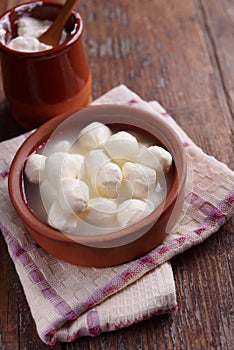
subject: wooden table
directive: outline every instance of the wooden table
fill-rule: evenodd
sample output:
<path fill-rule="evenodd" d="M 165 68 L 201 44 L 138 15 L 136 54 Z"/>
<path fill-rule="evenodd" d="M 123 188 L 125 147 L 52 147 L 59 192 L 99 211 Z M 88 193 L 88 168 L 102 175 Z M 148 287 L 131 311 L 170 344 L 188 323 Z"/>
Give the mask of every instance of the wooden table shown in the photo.
<path fill-rule="evenodd" d="M 86 0 L 79 2 L 79 8 L 85 22 L 84 40 L 93 78 L 93 98 L 97 97 L 116 85 L 123 83 L 147 100 L 156 99 L 161 102 L 195 142 L 207 153 L 214 156 L 234 170 L 233 154 L 234 110 L 234 0 L 134 0 Z M 233 221 L 230 220 L 215 234 L 204 243 L 172 259 L 172 263 L 176 284 L 179 311 L 172 315 L 157 316 L 136 325 L 115 332 L 103 334 L 95 338 L 82 338 L 71 344 L 58 344 L 53 349 L 109 349 L 177 349 L 181 350 L 196 349 L 234 349 L 233 324 L 233 232 Z M 48 349 L 38 337 L 22 288 L 3 239 L 0 234 L 0 350 L 23 350 Z M 24 130 L 13 121 L 1 87 L 0 94 L 0 140 L 5 140 L 21 133 Z M 0 12 L 22 2 L 17 0 L 0 0 Z"/>

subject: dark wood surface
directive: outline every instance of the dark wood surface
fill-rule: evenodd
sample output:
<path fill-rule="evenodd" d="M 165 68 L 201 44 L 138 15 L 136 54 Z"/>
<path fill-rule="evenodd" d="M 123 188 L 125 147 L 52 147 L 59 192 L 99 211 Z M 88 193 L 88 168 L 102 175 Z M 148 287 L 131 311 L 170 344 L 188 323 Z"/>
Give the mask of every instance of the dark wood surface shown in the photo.
<path fill-rule="evenodd" d="M 156 99 L 162 103 L 195 142 L 207 153 L 224 162 L 234 170 L 233 136 L 234 128 L 234 0 L 110 0 L 80 0 L 79 8 L 85 22 L 84 41 L 93 79 L 93 98 L 97 97 L 118 84 L 123 83 L 147 100 Z M 196 349 L 234 349 L 233 322 L 233 260 L 234 232 L 232 219 L 215 234 L 205 242 L 172 259 L 172 265 L 175 277 L 179 309 L 177 313 L 170 315 L 157 316 L 136 325 L 115 332 L 103 334 L 95 338 L 81 338 L 71 344 L 57 344 L 54 349 L 80 349 L 84 350 L 115 349 L 121 350 L 132 349 L 177 349 L 181 350 Z M 0 350 L 29 350 L 49 348 L 39 339 L 20 283 L 1 234 L 0 237 Z M 23 131 L 13 120 L 4 98 L 1 86 L 0 91 L 0 140 L 5 140 L 19 134 Z M 15 0 L 0 0 L 0 12 L 22 2 Z"/>

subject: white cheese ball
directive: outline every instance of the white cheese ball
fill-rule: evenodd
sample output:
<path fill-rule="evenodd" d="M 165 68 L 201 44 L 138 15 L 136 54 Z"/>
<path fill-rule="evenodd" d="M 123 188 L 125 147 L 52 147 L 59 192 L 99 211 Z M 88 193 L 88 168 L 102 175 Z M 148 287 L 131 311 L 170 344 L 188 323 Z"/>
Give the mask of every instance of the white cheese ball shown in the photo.
<path fill-rule="evenodd" d="M 52 142 L 52 141 L 47 144 L 45 150 L 45 155 L 47 155 L 47 156 L 57 152 L 66 152 L 66 154 L 70 150 L 72 145 L 71 144 L 68 140 L 60 140 L 62 141 L 57 141 L 53 143 Z"/>
<path fill-rule="evenodd" d="M 89 200 L 89 203 L 86 214 L 82 217 L 83 220 L 91 225 L 95 227 L 104 228 L 111 228 L 116 227 L 117 224 L 116 219 L 116 213 L 117 205 L 115 201 L 107 198 L 97 197 L 96 197 Z"/>
<path fill-rule="evenodd" d="M 112 135 L 104 145 L 104 149 L 111 159 L 118 159 L 131 160 L 135 158 L 139 151 L 139 146 L 136 138 L 129 133 L 124 131 L 120 131 L 115 134 Z"/>
<path fill-rule="evenodd" d="M 79 174 L 79 172 L 81 165 L 81 159 L 65 152 L 56 152 L 52 154 L 46 159 L 45 166 L 45 168 L 46 174 L 49 180 L 57 186 L 58 186 L 61 179 L 66 178 L 77 178 Z M 83 162 L 83 157 L 82 160 Z"/>
<path fill-rule="evenodd" d="M 150 201 L 145 201 L 138 199 L 128 199 L 120 204 L 117 209 L 117 213 L 116 214 L 117 218 L 118 226 L 124 227 L 135 223 L 148 215 L 154 210 L 154 206 L 152 202 Z"/>
<path fill-rule="evenodd" d="M 151 154 L 153 155 L 155 159 L 158 159 L 165 173 L 168 173 L 171 168 L 172 164 L 172 157 L 170 153 L 162 147 L 158 146 L 150 146 L 148 149 Z"/>
<path fill-rule="evenodd" d="M 122 172 L 124 180 L 126 180 L 131 188 L 133 197 L 141 199 L 146 199 L 149 195 L 150 191 L 154 191 L 156 184 L 156 171 L 153 169 L 144 165 L 130 162 L 126 162 L 123 166 L 122 168 Z"/>
<path fill-rule="evenodd" d="M 71 159 L 72 163 L 73 161 L 76 167 L 77 173 L 76 177 L 80 177 L 82 173 L 82 169 L 84 165 L 84 156 L 83 156 L 79 154 L 70 154 L 69 159 Z"/>
<path fill-rule="evenodd" d="M 85 182 L 87 182 L 90 187 L 90 196 L 97 196 L 96 179 L 99 171 L 104 165 L 110 161 L 110 159 L 107 155 L 103 149 L 99 149 L 95 150 L 89 151 L 85 157 L 84 164 Z"/>
<path fill-rule="evenodd" d="M 40 185 L 40 193 L 42 202 L 44 207 L 46 211 L 47 212 L 57 197 L 58 191 L 51 182 L 47 179 L 45 179 Z"/>
<path fill-rule="evenodd" d="M 79 136 L 79 142 L 80 146 L 88 150 L 92 149 L 103 143 L 104 143 L 108 140 L 112 133 L 110 129 L 105 125 L 103 123 L 97 122 L 93 122 L 81 130 Z"/>
<path fill-rule="evenodd" d="M 136 158 L 136 163 L 139 163 L 149 167 L 153 169 L 157 172 L 163 172 L 163 169 L 159 159 L 152 154 L 154 153 L 149 150 L 150 147 L 146 147 L 145 145 L 140 145 L 139 152 Z"/>
<path fill-rule="evenodd" d="M 78 215 L 85 211 L 88 205 L 89 197 L 89 189 L 85 182 L 82 181 L 78 179 L 66 178 L 61 180 L 58 196 L 58 200 L 61 207 L 66 213 L 75 214 L 73 215 Z"/>
<path fill-rule="evenodd" d="M 54 201 L 48 212 L 48 223 L 50 226 L 63 232 L 70 233 L 74 233 L 76 230 L 77 225 L 77 221 L 75 216 L 65 212 L 61 207 L 57 201 Z"/>
<path fill-rule="evenodd" d="M 44 155 L 33 153 L 35 154 L 31 154 L 27 160 L 26 163 L 24 171 L 27 178 L 31 183 L 38 184 L 42 182 L 45 178 L 45 166 L 46 158 Z"/>
<path fill-rule="evenodd" d="M 95 179 L 94 178 L 97 193 L 101 196 L 102 196 L 110 198 L 115 198 L 118 196 L 118 192 L 121 185 L 122 179 L 122 173 L 120 168 L 117 164 L 110 162 L 108 162 L 103 165 L 97 173 L 97 175 Z"/>
<path fill-rule="evenodd" d="M 85 160 L 85 166 L 87 174 L 91 176 L 96 176 L 96 175 L 100 168 L 102 168 L 104 164 L 108 163 L 110 160 L 110 159 L 107 155 L 103 149 L 96 149 L 98 150 L 93 150 L 87 153 L 84 162 Z"/>

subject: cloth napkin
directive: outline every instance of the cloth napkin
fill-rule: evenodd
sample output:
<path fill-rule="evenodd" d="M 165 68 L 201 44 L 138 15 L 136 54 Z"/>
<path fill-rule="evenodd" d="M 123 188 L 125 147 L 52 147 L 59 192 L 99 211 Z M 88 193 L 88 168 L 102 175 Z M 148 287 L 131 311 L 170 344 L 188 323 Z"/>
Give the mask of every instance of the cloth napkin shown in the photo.
<path fill-rule="evenodd" d="M 8 194 L 7 184 L 10 165 L 15 153 L 28 134 L 0 143 L 0 227 L 21 282 L 37 328 L 38 333 L 42 341 L 53 346 L 57 341 L 70 342 L 81 336 L 95 336 L 102 332 L 114 330 L 125 327 L 160 313 L 177 311 L 176 295 L 173 275 L 169 260 L 174 256 L 203 241 L 220 228 L 234 213 L 234 174 L 226 165 L 207 155 L 198 147 L 191 140 L 168 114 L 157 101 L 146 102 L 124 85 L 120 85 L 96 100 L 93 104 L 106 103 L 118 103 L 130 105 L 134 108 L 145 108 L 156 114 L 172 127 L 181 139 L 188 159 L 188 172 L 184 205 L 178 222 L 162 244 L 154 249 L 146 255 L 128 263 L 109 268 L 101 268 L 79 267 L 64 262 L 48 254 L 36 244 L 26 230 L 24 225 L 12 206 Z"/>

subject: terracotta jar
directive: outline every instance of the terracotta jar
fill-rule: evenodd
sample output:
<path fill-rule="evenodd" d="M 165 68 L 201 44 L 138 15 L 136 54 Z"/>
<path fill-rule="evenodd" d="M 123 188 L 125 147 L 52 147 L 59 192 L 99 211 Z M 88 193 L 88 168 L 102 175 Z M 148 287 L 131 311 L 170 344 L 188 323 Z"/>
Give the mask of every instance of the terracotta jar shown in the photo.
<path fill-rule="evenodd" d="M 68 38 L 64 42 L 49 50 L 37 52 L 21 52 L 8 48 L 6 45 L 11 39 L 17 36 L 17 20 L 23 16 L 30 16 L 41 20 L 46 19 L 53 21 L 60 9 L 62 5 L 48 2 L 37 1 L 19 5 L 2 14 L 0 18 L 0 30 L 2 33 L 0 42 L 1 60 L 4 92 L 13 114 L 16 121 L 25 128 L 30 129 L 37 127 L 52 117 L 62 113 L 75 111 L 79 107 L 87 105 L 91 99 L 91 77 L 89 67 L 85 55 L 82 40 L 83 22 L 81 16 L 74 10 L 66 25 L 65 29 L 68 34 Z"/>

